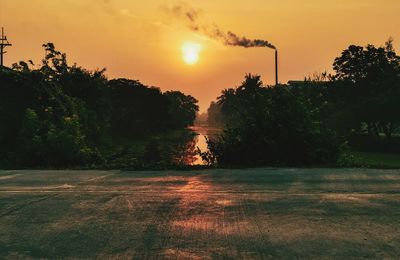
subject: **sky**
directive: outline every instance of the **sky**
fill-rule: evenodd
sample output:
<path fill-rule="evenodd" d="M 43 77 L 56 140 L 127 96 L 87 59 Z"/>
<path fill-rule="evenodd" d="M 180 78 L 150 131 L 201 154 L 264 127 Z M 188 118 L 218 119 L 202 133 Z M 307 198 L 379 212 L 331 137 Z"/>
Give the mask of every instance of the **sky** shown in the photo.
<path fill-rule="evenodd" d="M 190 30 L 187 17 L 183 17 L 170 12 L 173 7 L 180 6 L 196 11 L 196 20 L 201 26 L 214 27 L 253 39 L 261 39 L 269 41 L 278 48 L 280 57 L 280 82 L 285 83 L 289 80 L 300 80 L 316 72 L 331 72 L 333 60 L 351 44 L 363 45 L 372 44 L 380 46 L 390 37 L 395 38 L 394 47 L 400 50 L 400 0 L 394 0 L 236 0 L 193 0 L 187 1 L 165 0 L 0 0 L 0 26 L 4 26 L 8 37 L 13 46 L 8 48 L 4 64 L 8 66 L 20 60 L 32 60 L 38 64 L 44 55 L 42 43 L 53 42 L 60 51 L 67 52 L 68 61 L 92 70 L 106 68 L 106 75 L 110 78 L 126 78 L 137 79 L 146 85 L 160 87 L 162 91 L 173 90 L 180 90 L 197 98 L 202 112 L 207 109 L 211 101 L 215 99 L 223 89 L 238 86 L 243 80 L 246 73 L 260 74 L 265 84 L 274 84 L 274 50 L 267 48 L 243 48 L 224 45 L 220 40 L 211 38 L 203 32 Z"/>

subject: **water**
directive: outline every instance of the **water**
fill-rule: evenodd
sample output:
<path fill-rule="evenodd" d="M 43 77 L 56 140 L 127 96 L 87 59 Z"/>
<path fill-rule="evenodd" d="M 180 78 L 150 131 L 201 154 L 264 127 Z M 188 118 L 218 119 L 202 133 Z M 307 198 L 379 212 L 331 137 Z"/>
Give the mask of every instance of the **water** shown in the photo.
<path fill-rule="evenodd" d="M 206 125 L 196 125 L 198 126 L 193 126 L 189 128 L 197 134 L 194 138 L 195 147 L 197 147 L 203 152 L 209 151 L 208 150 L 208 148 L 206 138 L 212 138 L 216 136 L 220 133 L 222 129 L 217 127 L 213 127 Z M 196 154 L 193 159 L 193 161 L 189 164 L 194 165 L 203 165 L 205 164 L 201 158 L 200 155 Z"/>

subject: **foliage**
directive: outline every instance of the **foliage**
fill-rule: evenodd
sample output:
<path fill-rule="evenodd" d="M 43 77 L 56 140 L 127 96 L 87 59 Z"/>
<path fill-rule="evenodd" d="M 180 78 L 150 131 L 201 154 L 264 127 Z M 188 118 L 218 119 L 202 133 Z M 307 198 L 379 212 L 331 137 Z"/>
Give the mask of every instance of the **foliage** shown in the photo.
<path fill-rule="evenodd" d="M 357 131 L 359 131 L 365 128 L 369 135 L 379 136 L 381 132 L 390 140 L 395 132 L 399 131 L 400 123 L 400 118 L 397 112 L 400 108 L 400 68 L 400 58 L 396 53 L 393 47 L 392 41 L 390 38 L 383 47 L 378 48 L 372 45 L 364 47 L 352 45 L 342 53 L 340 57 L 336 58 L 333 67 L 336 72 L 335 79 L 338 85 L 351 83 L 351 91 L 344 98 L 349 104 L 342 109 L 338 106 L 338 111 L 342 111 L 343 114 L 351 115 Z"/>
<path fill-rule="evenodd" d="M 193 122 L 196 113 L 198 109 L 197 100 L 182 93 L 162 93 L 158 88 L 145 86 L 138 81 L 124 79 L 108 80 L 104 74 L 105 70 L 90 71 L 76 65 L 69 66 L 66 54 L 56 50 L 53 43 L 43 44 L 46 54 L 40 65 L 35 65 L 32 61 L 15 63 L 12 69 L 0 67 L 0 78 L 2 95 L 0 95 L 0 167 L 65 167 L 106 164 L 104 150 L 117 145 L 117 140 L 131 140 L 140 139 L 147 135 L 161 133 L 184 127 Z M 176 115 L 186 116 L 185 121 L 181 121 Z M 171 98 L 175 95 L 179 96 L 179 100 Z M 185 102 L 182 106 L 179 101 Z"/>
<path fill-rule="evenodd" d="M 160 90 L 156 88 L 149 88 L 142 84 L 138 81 L 125 79 L 117 79 L 113 80 L 110 80 L 109 85 L 111 112 L 112 116 L 111 119 L 112 131 L 113 135 L 120 136 L 126 138 L 141 138 L 147 133 L 156 131 L 159 129 L 165 129 L 168 119 L 167 115 L 168 103 L 167 99 L 163 96 Z"/>
<path fill-rule="evenodd" d="M 218 164 L 217 151 L 220 151 L 221 149 L 220 145 L 222 143 L 213 141 L 206 137 L 205 136 L 208 147 L 208 151 L 201 151 L 201 150 L 198 146 L 197 148 L 197 152 L 200 156 L 204 163 L 209 166 L 214 166 Z"/>
<path fill-rule="evenodd" d="M 199 110 L 199 106 L 197 105 L 198 101 L 193 97 L 189 95 L 186 95 L 181 92 L 177 91 L 169 91 L 164 94 L 167 98 L 169 102 L 168 116 L 170 119 L 170 123 L 171 127 L 176 127 L 180 128 L 189 126 L 193 124 L 196 118 L 196 114 Z"/>
<path fill-rule="evenodd" d="M 248 75 L 243 83 L 238 87 L 224 90 L 216 103 L 212 103 L 209 109 L 211 119 L 222 118 L 226 126 L 226 131 L 219 140 L 209 142 L 211 152 L 217 157 L 219 164 L 300 164 L 332 162 L 339 156 L 338 165 L 362 165 L 343 145 L 338 150 L 338 144 L 347 141 L 351 149 L 380 152 L 398 152 L 398 136 L 400 129 L 400 117 L 398 113 L 400 109 L 400 58 L 394 50 L 391 38 L 383 47 L 350 45 L 334 62 L 335 75 L 328 75 L 328 73 L 316 74 L 302 82 L 294 81 L 285 86 L 278 86 L 269 88 L 263 87 L 259 77 Z"/>
<path fill-rule="evenodd" d="M 161 92 L 157 87 L 149 87 L 136 80 L 124 79 L 107 80 L 104 69 L 90 71 L 75 64 L 69 65 L 66 54 L 58 51 L 52 43 L 43 45 L 46 55 L 38 66 L 31 61 L 14 64 L 12 69 L 0 68 L 1 95 L 0 100 L 0 167 L 66 167 L 125 163 L 130 167 L 146 168 L 177 163 L 187 163 L 180 156 L 169 150 L 164 143 L 155 137 L 185 128 L 193 123 L 199 108 L 195 98 L 178 91 Z M 209 151 L 200 154 L 208 165 L 248 166 L 263 165 L 312 165 L 319 164 L 358 165 L 359 161 L 349 150 L 354 149 L 378 152 L 398 152 L 400 125 L 400 58 L 394 50 L 391 39 L 383 47 L 350 45 L 333 63 L 334 75 L 316 74 L 303 81 L 272 87 L 264 86 L 259 76 L 247 75 L 241 85 L 235 88 L 225 89 L 208 110 L 208 123 L 226 128 L 221 137 L 208 140 Z M 196 144 L 189 142 L 186 135 L 178 145 L 194 154 Z M 171 140 L 164 142 L 172 146 Z"/>
<path fill-rule="evenodd" d="M 342 52 L 341 56 L 335 59 L 333 66 L 333 68 L 336 72 L 335 78 L 339 80 L 347 80 L 356 83 L 363 83 L 366 85 L 360 85 L 366 89 L 370 84 L 383 81 L 394 76 L 398 76 L 398 72 L 400 59 L 396 54 L 393 47 L 393 40 L 389 38 L 384 47 L 380 47 L 378 48 L 372 45 L 368 45 L 365 47 L 352 45 Z"/>
<path fill-rule="evenodd" d="M 308 98 L 295 92 L 289 87 L 282 86 L 270 87 L 264 87 L 259 76 L 247 75 L 244 82 L 237 88 L 225 91 L 219 99 L 223 111 L 229 115 L 228 125 L 221 137 L 216 140 L 209 140 L 209 150 L 217 159 L 219 165 L 304 165 L 334 163 L 339 155 L 338 142 L 334 132 L 324 126 L 319 118 L 319 111 L 317 107 L 313 107 Z"/>
<path fill-rule="evenodd" d="M 48 120 L 40 120 L 35 111 L 31 109 L 27 109 L 19 135 L 20 141 L 19 155 L 23 163 L 29 166 L 36 166 L 36 162 L 43 162 L 47 165 L 60 166 L 70 166 L 97 162 L 101 161 L 101 157 L 95 149 L 91 149 L 84 143 L 85 137 L 81 134 L 79 121 L 77 116 L 63 118 L 58 126 Z"/>
<path fill-rule="evenodd" d="M 210 106 L 207 111 L 207 123 L 211 126 L 222 126 L 226 122 L 225 115 L 222 111 L 221 108 L 222 106 L 216 102 L 211 102 Z"/>

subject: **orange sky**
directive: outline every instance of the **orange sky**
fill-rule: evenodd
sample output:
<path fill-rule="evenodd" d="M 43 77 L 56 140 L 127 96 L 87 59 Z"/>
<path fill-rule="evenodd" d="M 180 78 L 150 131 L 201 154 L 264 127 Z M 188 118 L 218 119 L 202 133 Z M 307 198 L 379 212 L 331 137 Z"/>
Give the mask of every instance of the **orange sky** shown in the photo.
<path fill-rule="evenodd" d="M 146 84 L 157 86 L 164 90 L 176 89 L 192 95 L 200 100 L 201 109 L 205 110 L 222 89 L 237 86 L 248 72 L 262 75 L 264 82 L 273 84 L 274 78 L 273 50 L 265 48 L 248 49 L 225 46 L 218 42 L 190 31 L 183 20 L 176 19 L 165 12 L 163 7 L 184 2 L 171 0 L 27 0 L 0 0 L 0 26 L 4 26 L 13 47 L 9 48 L 6 57 L 6 66 L 20 60 L 32 59 L 38 63 L 44 54 L 41 45 L 46 42 L 53 42 L 59 50 L 67 53 L 70 61 L 90 69 L 107 67 L 108 78 L 123 77 L 138 79 Z M 186 4 L 202 10 L 200 19 L 203 23 L 216 24 L 221 28 L 247 37 L 265 39 L 276 45 L 280 51 L 280 81 L 284 83 L 292 79 L 301 79 L 317 71 L 330 70 L 334 59 L 350 44 L 365 45 L 369 43 L 381 46 L 391 35 L 395 40 L 395 47 L 400 47 L 400 0 L 394 0 L 245 0 L 190 0 Z M 198 64 L 187 65 L 182 58 L 182 45 L 187 42 L 201 45 Z"/>

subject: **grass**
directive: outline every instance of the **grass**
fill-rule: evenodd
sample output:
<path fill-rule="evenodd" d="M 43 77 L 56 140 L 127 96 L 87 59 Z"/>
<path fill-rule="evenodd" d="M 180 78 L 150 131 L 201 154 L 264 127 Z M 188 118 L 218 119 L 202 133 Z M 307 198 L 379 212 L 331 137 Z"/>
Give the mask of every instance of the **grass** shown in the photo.
<path fill-rule="evenodd" d="M 195 147 L 187 147 L 191 140 L 194 140 L 195 133 L 192 131 L 184 129 L 185 130 L 176 130 L 148 136 L 139 140 L 130 140 L 126 139 L 118 140 L 113 140 L 113 145 L 108 147 L 103 147 L 102 151 L 105 156 L 106 162 L 102 165 L 98 165 L 97 168 L 120 169 L 155 169 L 178 168 L 185 163 L 191 164 L 188 162 L 184 162 L 182 158 L 189 158 L 188 153 L 195 153 Z"/>
<path fill-rule="evenodd" d="M 400 202 L 400 170 L 345 169 L 272 169 L 202 170 L 187 172 L 165 171 L 0 171 L 0 259 L 31 258 L 56 259 L 61 258 L 128 258 L 141 259 L 180 258 L 200 258 L 204 259 L 221 258 L 233 259 L 240 258 L 272 259 L 279 258 L 397 258 L 400 254 Z"/>
<path fill-rule="evenodd" d="M 363 165 L 372 168 L 387 168 L 400 169 L 400 154 L 379 153 L 375 152 L 355 152 L 351 153 L 355 156 L 357 162 L 358 161 Z"/>

